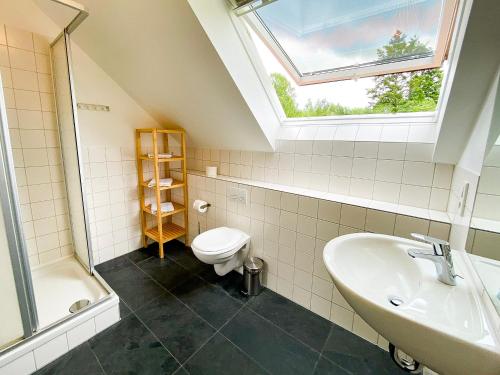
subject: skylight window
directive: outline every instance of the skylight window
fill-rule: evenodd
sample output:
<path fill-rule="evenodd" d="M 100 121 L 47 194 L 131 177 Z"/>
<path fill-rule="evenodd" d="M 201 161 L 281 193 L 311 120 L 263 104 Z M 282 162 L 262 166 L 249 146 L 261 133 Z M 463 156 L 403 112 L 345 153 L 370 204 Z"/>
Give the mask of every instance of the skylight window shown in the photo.
<path fill-rule="evenodd" d="M 277 0 L 260 6 L 244 16 L 248 23 L 285 68 L 298 85 L 304 85 L 418 70 L 440 67 L 445 58 L 451 33 L 453 16 L 458 0 L 362 0 L 356 1 L 334 0 Z M 406 36 L 407 44 L 398 46 L 397 37 Z"/>
<path fill-rule="evenodd" d="M 455 19 L 459 6 L 458 0 L 230 0 L 234 12 L 243 22 L 255 48 L 249 53 L 251 58 L 260 60 L 257 71 L 268 75 L 286 118 L 416 112 L 431 112 L 436 110 L 443 80 L 446 75 L 448 66 L 446 61 Z"/>

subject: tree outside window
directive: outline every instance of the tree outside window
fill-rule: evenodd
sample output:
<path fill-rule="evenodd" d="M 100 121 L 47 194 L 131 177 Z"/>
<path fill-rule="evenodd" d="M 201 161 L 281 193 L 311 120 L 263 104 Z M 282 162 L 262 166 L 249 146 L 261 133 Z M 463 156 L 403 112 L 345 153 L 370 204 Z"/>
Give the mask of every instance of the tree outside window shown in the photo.
<path fill-rule="evenodd" d="M 272 83 L 287 117 L 308 117 L 323 116 L 413 112 L 434 111 L 438 101 L 443 76 L 443 72 L 439 69 L 428 69 L 419 71 L 396 73 L 374 77 L 374 86 L 366 91 L 371 101 L 369 107 L 353 108 L 332 103 L 325 99 L 313 102 L 309 100 L 304 107 L 300 108 L 296 101 L 295 90 L 284 75 L 277 73 L 271 73 Z M 430 51 L 428 47 L 415 37 L 410 38 L 405 34 L 398 30 L 387 44 L 377 50 L 377 55 L 380 60 L 390 59 L 397 57 L 410 56 Z"/>

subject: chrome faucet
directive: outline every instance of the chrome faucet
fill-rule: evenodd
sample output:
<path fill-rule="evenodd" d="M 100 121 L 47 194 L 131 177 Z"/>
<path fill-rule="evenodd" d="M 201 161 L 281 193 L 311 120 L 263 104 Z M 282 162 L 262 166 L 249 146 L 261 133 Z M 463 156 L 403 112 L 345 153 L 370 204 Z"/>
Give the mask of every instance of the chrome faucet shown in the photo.
<path fill-rule="evenodd" d="M 411 235 L 414 239 L 431 244 L 433 248 L 433 252 L 426 251 L 421 249 L 409 249 L 407 254 L 413 258 L 419 258 L 429 260 L 433 262 L 435 266 L 439 281 L 448 285 L 456 285 L 456 276 L 454 269 L 450 246 L 448 242 L 425 235 L 415 233 L 411 233 Z"/>

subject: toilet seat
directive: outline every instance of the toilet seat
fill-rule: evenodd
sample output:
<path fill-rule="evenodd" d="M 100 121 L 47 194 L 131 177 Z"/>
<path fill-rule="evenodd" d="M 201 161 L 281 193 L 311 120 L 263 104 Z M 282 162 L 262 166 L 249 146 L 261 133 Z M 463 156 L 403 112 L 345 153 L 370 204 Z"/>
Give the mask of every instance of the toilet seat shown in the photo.
<path fill-rule="evenodd" d="M 192 248 L 197 251 L 204 254 L 214 256 L 225 254 L 226 256 L 234 254 L 238 250 L 247 243 L 250 237 L 245 233 L 238 229 L 225 227 L 221 227 L 212 229 L 202 233 L 195 238 L 192 243 Z"/>

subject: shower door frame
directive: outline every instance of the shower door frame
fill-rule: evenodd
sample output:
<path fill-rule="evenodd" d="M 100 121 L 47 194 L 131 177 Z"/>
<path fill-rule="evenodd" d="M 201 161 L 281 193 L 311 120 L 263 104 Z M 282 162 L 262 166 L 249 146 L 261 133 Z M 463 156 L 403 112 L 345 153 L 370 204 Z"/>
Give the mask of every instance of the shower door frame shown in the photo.
<path fill-rule="evenodd" d="M 7 116 L 7 110 L 4 99 L 2 82 L 0 77 L 0 215 L 4 216 L 6 234 L 8 239 L 9 253 L 11 260 L 23 330 L 23 336 L 7 347 L 0 349 L 0 357 L 37 338 L 41 334 L 72 320 L 77 319 L 79 315 L 90 309 L 105 303 L 116 295 L 104 279 L 94 270 L 88 213 L 85 195 L 81 154 L 81 145 L 71 61 L 70 34 L 89 15 L 85 8 L 70 0 L 51 0 L 57 3 L 67 6 L 79 12 L 50 45 L 55 44 L 60 38 L 64 38 L 65 46 L 65 54 L 68 72 L 74 135 L 77 149 L 78 174 L 81 190 L 89 264 L 85 266 L 79 257 L 75 257 L 103 287 L 108 294 L 104 297 L 75 313 L 67 316 L 45 327 L 40 327 L 39 322 L 32 279 L 31 270 L 29 263 L 27 247 L 23 231 L 14 165 Z"/>
<path fill-rule="evenodd" d="M 51 48 L 62 39 L 64 45 L 68 77 L 71 102 L 72 122 L 75 140 L 78 169 L 78 173 L 80 185 L 80 191 L 82 198 L 82 202 L 85 230 L 87 249 L 88 265 L 75 253 L 75 257 L 90 274 L 94 276 L 94 265 L 90 227 L 87 213 L 88 209 L 83 178 L 83 165 L 81 147 L 81 139 L 79 130 L 79 126 L 77 110 L 77 106 L 72 68 L 70 32 L 72 31 L 87 17 L 88 13 L 81 11 L 70 23 L 63 31 L 50 45 Z M 59 123 L 58 130 L 62 156 L 62 162 L 64 167 L 64 156 L 62 138 L 62 130 Z M 66 193 L 69 198 L 69 194 L 67 184 L 66 185 Z M 70 220 L 71 222 L 71 213 Z"/>

